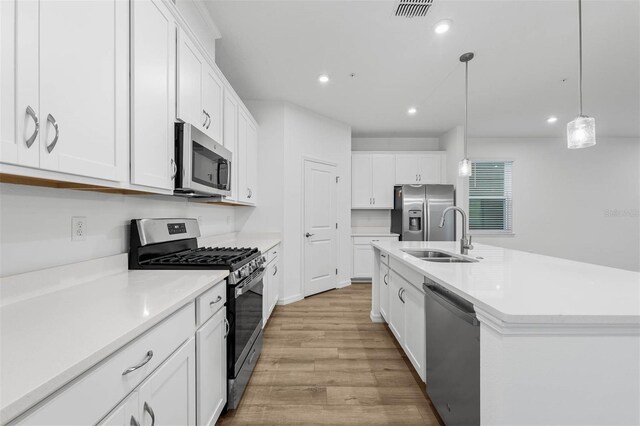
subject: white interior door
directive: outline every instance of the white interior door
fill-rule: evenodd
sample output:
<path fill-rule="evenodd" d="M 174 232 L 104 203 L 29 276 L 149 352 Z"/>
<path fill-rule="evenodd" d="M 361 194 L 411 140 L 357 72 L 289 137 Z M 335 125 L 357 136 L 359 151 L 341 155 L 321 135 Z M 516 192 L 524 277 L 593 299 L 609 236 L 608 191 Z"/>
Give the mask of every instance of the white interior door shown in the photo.
<path fill-rule="evenodd" d="M 336 195 L 336 172 L 334 166 L 306 160 L 305 164 L 304 189 L 304 272 L 304 294 L 307 296 L 328 290 L 336 288 L 337 276 L 337 247 L 336 212 L 337 208 Z"/>

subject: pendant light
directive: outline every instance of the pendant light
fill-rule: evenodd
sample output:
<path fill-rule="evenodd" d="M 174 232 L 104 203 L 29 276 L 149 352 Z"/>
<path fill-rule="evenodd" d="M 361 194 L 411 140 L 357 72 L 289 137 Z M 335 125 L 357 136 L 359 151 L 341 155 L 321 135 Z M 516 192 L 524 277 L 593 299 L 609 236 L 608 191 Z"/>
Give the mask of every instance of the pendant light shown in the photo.
<path fill-rule="evenodd" d="M 467 136 L 468 120 L 468 62 L 474 58 L 474 53 L 469 52 L 462 55 L 459 59 L 461 62 L 465 63 L 465 114 L 464 137 L 464 158 L 459 162 L 458 173 L 460 177 L 468 177 L 472 175 L 472 169 L 470 160 L 468 159 L 467 150 L 468 140 Z"/>
<path fill-rule="evenodd" d="M 579 116 L 567 124 L 567 144 L 569 149 L 576 149 L 589 147 L 596 144 L 595 123 L 595 118 L 583 115 L 583 99 L 582 90 L 583 82 L 582 73 L 582 13 L 581 0 L 578 0 L 578 13 L 579 35 Z"/>

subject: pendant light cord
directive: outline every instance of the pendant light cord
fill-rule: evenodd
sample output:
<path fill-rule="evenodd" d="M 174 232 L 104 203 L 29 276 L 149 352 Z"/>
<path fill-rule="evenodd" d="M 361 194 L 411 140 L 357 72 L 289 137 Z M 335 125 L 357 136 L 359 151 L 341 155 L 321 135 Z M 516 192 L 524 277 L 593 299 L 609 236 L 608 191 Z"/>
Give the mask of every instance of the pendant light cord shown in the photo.
<path fill-rule="evenodd" d="M 581 0 L 578 0 L 579 34 L 579 115 L 582 116 L 583 114 L 583 95 L 582 90 L 583 85 L 582 78 L 582 22 L 582 13 Z"/>
<path fill-rule="evenodd" d="M 465 64 L 465 115 L 464 138 L 464 159 L 467 159 L 467 139 L 468 117 L 468 60 Z"/>

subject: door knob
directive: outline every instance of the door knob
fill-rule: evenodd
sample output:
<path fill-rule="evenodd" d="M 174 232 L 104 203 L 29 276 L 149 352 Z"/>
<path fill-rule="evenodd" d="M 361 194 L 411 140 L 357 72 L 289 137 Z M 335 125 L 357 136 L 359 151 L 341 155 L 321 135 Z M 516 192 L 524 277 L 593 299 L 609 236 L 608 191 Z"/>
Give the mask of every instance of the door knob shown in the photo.
<path fill-rule="evenodd" d="M 304 235 L 308 238 L 312 236 L 316 234 L 312 234 L 307 232 L 307 233 Z"/>

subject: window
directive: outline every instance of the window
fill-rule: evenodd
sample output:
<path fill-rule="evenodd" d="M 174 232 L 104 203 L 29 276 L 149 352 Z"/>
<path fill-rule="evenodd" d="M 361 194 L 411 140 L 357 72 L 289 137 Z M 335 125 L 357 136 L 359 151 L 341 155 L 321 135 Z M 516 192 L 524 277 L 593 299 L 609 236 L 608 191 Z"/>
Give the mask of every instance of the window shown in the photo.
<path fill-rule="evenodd" d="M 513 161 L 472 161 L 472 174 L 469 178 L 469 229 L 477 234 L 484 233 L 489 234 L 513 232 L 512 223 L 512 175 Z"/>

